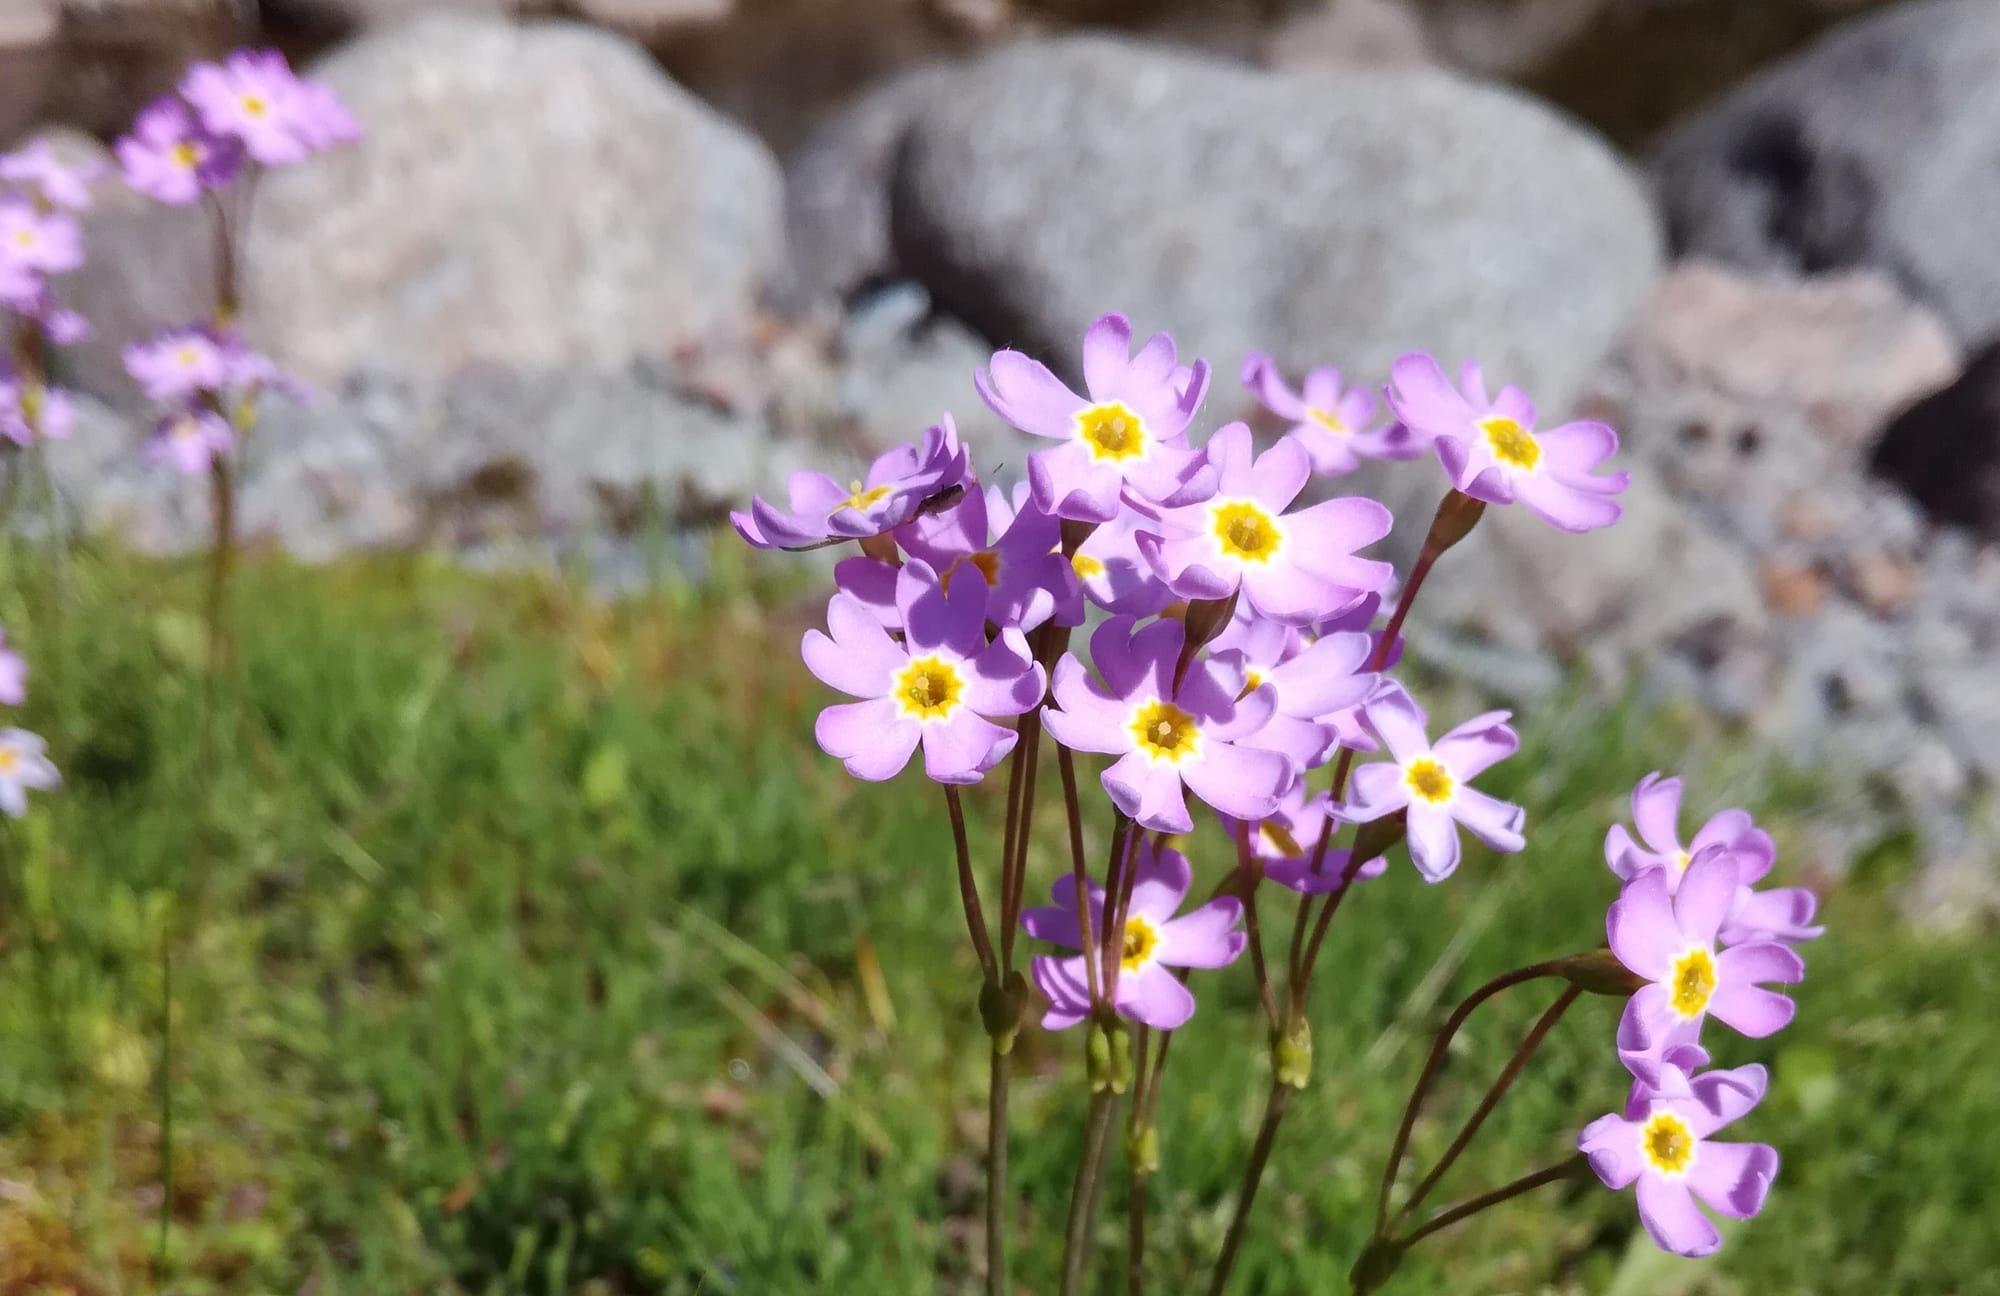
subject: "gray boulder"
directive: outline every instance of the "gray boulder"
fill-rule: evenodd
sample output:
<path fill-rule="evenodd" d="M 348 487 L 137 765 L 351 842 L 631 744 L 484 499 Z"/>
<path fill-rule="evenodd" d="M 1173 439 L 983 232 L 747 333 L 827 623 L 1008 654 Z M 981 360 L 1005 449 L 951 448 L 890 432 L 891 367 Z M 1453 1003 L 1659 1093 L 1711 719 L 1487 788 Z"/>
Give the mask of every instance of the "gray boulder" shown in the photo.
<path fill-rule="evenodd" d="M 361 145 L 268 177 L 257 194 L 246 250 L 245 305 L 250 328 L 285 364 L 322 383 L 359 368 L 439 378 L 481 363 L 608 370 L 749 327 L 761 295 L 783 274 L 780 172 L 762 145 L 664 78 L 638 45 L 572 23 L 520 27 L 504 21 L 436 17 L 370 34 L 313 70 L 337 91 L 369 134 Z"/>
<path fill-rule="evenodd" d="M 1989 0 L 1922 0 L 1844 25 L 1799 55 L 1757 76 L 1669 137 L 1653 162 L 1654 182 L 1676 251 L 1703 254 L 1755 268 L 1780 268 L 1805 273 L 1858 265 L 1880 267 L 1920 300 L 1936 307 L 1962 340 L 1978 342 L 2000 331 L 2000 262 L 1993 257 L 1993 211 L 2000 208 L 2000 5 Z"/>
<path fill-rule="evenodd" d="M 1246 350 L 1271 350 L 1290 369 L 1334 361 L 1362 380 L 1382 377 L 1395 354 L 1414 348 L 1484 360 L 1490 373 L 1528 388 L 1552 414 L 1563 409 L 1656 277 L 1659 245 L 1645 194 L 1605 144 L 1546 108 L 1513 92 L 1434 71 L 1358 72 L 1337 77 L 1271 74 L 1107 37 L 1078 37 L 1010 47 L 966 68 L 951 96 L 934 102 L 908 135 L 892 196 L 892 224 L 899 261 L 947 308 L 993 339 L 1072 364 L 1082 329 L 1103 310 L 1126 310 L 1142 332 L 1165 327 L 1230 379 Z"/>

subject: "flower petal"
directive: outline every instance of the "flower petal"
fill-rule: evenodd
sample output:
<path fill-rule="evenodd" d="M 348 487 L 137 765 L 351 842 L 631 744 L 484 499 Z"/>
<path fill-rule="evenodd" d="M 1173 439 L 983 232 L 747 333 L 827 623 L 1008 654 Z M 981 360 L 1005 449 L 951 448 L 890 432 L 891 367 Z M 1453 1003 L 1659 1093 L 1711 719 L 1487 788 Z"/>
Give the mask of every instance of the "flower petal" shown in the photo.
<path fill-rule="evenodd" d="M 1721 1238 L 1713 1223 L 1698 1209 L 1687 1184 L 1646 1173 L 1639 1178 L 1636 1191 L 1637 1203 L 1642 1222 L 1655 1243 L 1663 1250 L 1685 1257 L 1710 1255 L 1720 1247 Z"/>

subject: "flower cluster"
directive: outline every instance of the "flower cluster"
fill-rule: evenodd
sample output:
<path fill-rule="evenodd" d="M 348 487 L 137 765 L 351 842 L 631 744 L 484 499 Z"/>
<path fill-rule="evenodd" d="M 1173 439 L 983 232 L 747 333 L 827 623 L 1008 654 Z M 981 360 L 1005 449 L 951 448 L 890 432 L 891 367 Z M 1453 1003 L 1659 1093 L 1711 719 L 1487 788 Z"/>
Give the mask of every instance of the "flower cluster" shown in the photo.
<path fill-rule="evenodd" d="M 305 391 L 266 357 L 250 349 L 235 329 L 196 325 L 168 330 L 145 342 L 129 345 L 123 353 L 125 368 L 160 412 L 143 452 L 149 463 L 167 462 L 184 475 L 206 474 L 213 460 L 235 449 L 235 423 L 246 416 L 258 394 L 268 388 L 303 400 Z"/>
<path fill-rule="evenodd" d="M 297 77 L 277 51 L 238 50 L 221 63 L 198 62 L 187 71 L 175 92 L 157 100 L 139 113 L 131 132 L 114 147 L 125 181 L 136 190 L 168 205 L 185 206 L 234 183 L 247 161 L 269 167 L 294 164 L 360 137 L 358 125 L 326 85 Z"/>
<path fill-rule="evenodd" d="M 1631 800 L 1639 841 L 1621 824 L 1610 829 L 1605 846 L 1607 864 L 1625 883 L 1606 920 L 1609 950 L 1641 986 L 1628 1001 L 1618 1029 L 1617 1051 L 1634 1078 L 1626 1109 L 1595 1120 L 1583 1130 L 1578 1145 L 1601 1180 L 1616 1190 L 1634 1184 L 1642 1222 L 1660 1248 L 1682 1255 L 1707 1255 L 1720 1245 L 1720 1236 L 1695 1201 L 1725 1215 L 1743 1219 L 1758 1213 L 1779 1165 L 1778 1153 L 1768 1145 L 1712 1141 L 1709 1136 L 1758 1105 L 1768 1081 L 1761 1065 L 1703 1071 L 1709 1060 L 1700 1035 L 1709 1018 L 1745 1036 L 1762 1039 L 1790 1023 L 1795 1005 L 1768 985 L 1802 981 L 1805 965 L 1793 945 L 1817 936 L 1815 897 L 1803 888 L 1756 890 L 1775 862 L 1774 841 L 1740 808 L 1717 813 L 1684 845 L 1677 826 L 1682 783 L 1655 773 L 1640 781 Z"/>
<path fill-rule="evenodd" d="M 29 790 L 50 790 L 60 785 L 60 775 L 45 755 L 46 743 L 39 736 L 17 727 L 0 727 L 0 811 L 12 818 L 21 818 L 27 811 Z M 0 705 L 18 706 L 26 700 L 27 665 L 21 656 L 7 645 L 4 630 L 0 630 Z"/>
<path fill-rule="evenodd" d="M 100 168 L 62 161 L 47 142 L 38 140 L 0 158 L 0 324 L 8 343 L 0 352 L 18 360 L 25 344 L 33 351 L 45 342 L 63 345 L 84 339 L 90 330 L 80 316 L 55 304 L 50 281 L 84 264 L 84 239 L 76 214 L 91 206 L 91 186 Z M 66 437 L 74 426 L 74 407 L 67 393 L 44 382 L 38 362 L 20 368 L 0 358 L 0 438 L 24 448 L 40 437 Z"/>

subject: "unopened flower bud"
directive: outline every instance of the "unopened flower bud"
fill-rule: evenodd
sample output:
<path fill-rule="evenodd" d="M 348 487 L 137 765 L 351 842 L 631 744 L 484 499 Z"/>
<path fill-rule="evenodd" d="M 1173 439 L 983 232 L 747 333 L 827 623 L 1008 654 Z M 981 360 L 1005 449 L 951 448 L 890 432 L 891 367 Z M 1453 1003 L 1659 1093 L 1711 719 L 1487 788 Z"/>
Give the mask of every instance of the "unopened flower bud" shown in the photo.
<path fill-rule="evenodd" d="M 1313 1053 L 1310 1025 L 1301 1018 L 1286 1032 L 1273 1036 L 1273 1062 L 1277 1080 L 1296 1089 L 1304 1089 L 1310 1081 Z"/>
<path fill-rule="evenodd" d="M 1567 956 L 1554 962 L 1552 970 L 1580 989 L 1590 993 L 1626 999 L 1649 982 L 1628 969 L 1608 947 Z"/>

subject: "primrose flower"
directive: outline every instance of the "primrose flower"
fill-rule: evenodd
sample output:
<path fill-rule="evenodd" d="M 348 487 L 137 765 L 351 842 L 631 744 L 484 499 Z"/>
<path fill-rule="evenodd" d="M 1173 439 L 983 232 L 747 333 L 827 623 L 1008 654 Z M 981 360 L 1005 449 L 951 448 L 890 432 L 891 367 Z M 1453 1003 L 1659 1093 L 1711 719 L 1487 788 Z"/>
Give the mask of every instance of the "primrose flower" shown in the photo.
<path fill-rule="evenodd" d="M 216 457 L 230 452 L 235 446 L 235 437 L 229 423 L 208 409 L 189 407 L 172 412 L 159 422 L 144 449 L 144 457 L 147 463 L 167 462 L 184 475 L 198 475 L 208 472 Z"/>
<path fill-rule="evenodd" d="M 0 255 L 15 266 L 38 275 L 58 274 L 78 268 L 84 261 L 82 232 L 73 217 L 60 212 L 41 212 L 28 202 L 16 199 L 0 199 Z"/>
<path fill-rule="evenodd" d="M 1352 711 L 1366 701 L 1379 685 L 1379 676 L 1361 669 L 1375 649 L 1370 634 L 1350 631 L 1312 640 L 1298 629 L 1251 613 L 1246 616 L 1240 604 L 1238 614 L 1211 645 L 1211 659 L 1238 679 L 1244 692 L 1270 686 L 1276 711 L 1258 738 L 1258 744 L 1289 756 L 1302 770 L 1320 765 L 1341 734 L 1328 718 Z"/>
<path fill-rule="evenodd" d="M 191 327 L 167 331 L 147 341 L 128 345 L 123 352 L 124 367 L 150 399 L 165 402 L 183 402 L 223 388 L 230 376 L 223 349 L 206 328 Z"/>
<path fill-rule="evenodd" d="M 186 104 L 171 95 L 155 101 L 137 115 L 132 132 L 116 142 L 115 153 L 127 186 L 162 203 L 181 207 L 196 202 L 205 191 L 225 187 L 233 180 L 241 164 L 242 150 L 237 142 L 211 133 L 198 122 Z"/>
<path fill-rule="evenodd" d="M 1762 987 L 1762 982 L 1795 983 L 1803 979 L 1804 963 L 1793 949 L 1773 941 L 1741 945 L 1716 952 L 1716 938 L 1736 895 L 1739 873 L 1735 857 L 1725 846 L 1711 846 L 1694 857 L 1676 890 L 1670 889 L 1665 869 L 1648 869 L 1627 884 L 1607 914 L 1607 938 L 1612 952 L 1629 971 L 1649 982 L 1629 999 L 1619 1027 L 1618 1046 L 1632 1070 L 1646 1079 L 1673 1046 L 1696 1041 L 1702 1022 L 1709 1014 L 1743 1035 L 1762 1039 L 1790 1022 L 1796 1007 L 1788 997 Z"/>
<path fill-rule="evenodd" d="M 1100 779 L 1118 810 L 1149 830 L 1180 833 L 1193 829 L 1182 783 L 1213 808 L 1241 819 L 1263 819 L 1295 779 L 1291 761 L 1282 754 L 1252 746 L 1274 709 L 1268 687 L 1239 696 L 1207 661 L 1195 660 L 1177 688 L 1173 680 L 1184 639 L 1182 623 L 1164 618 L 1135 631 L 1133 617 L 1119 616 L 1104 622 L 1091 637 L 1091 656 L 1104 683 L 1092 680 L 1077 657 L 1067 653 L 1056 666 L 1052 691 L 1057 707 L 1044 711 L 1046 730 L 1067 748 L 1119 756 Z"/>
<path fill-rule="evenodd" d="M 26 700 L 27 663 L 19 654 L 6 646 L 4 628 L 0 628 L 0 704 L 17 706 Z"/>
<path fill-rule="evenodd" d="M 1114 520 L 1097 526 L 1072 555 L 1071 565 L 1089 601 L 1111 613 L 1145 617 L 1157 614 L 1175 602 L 1175 597 L 1139 549 L 1138 536 L 1140 529 L 1157 526 L 1153 519 L 1133 509 L 1124 509 Z"/>
<path fill-rule="evenodd" d="M 1734 807 L 1714 815 L 1685 847 L 1679 839 L 1677 822 L 1682 793 L 1681 779 L 1664 777 L 1657 771 L 1645 776 L 1632 793 L 1633 818 L 1645 847 L 1636 844 L 1623 825 L 1614 825 L 1606 835 L 1605 861 L 1619 877 L 1629 879 L 1650 868 L 1664 869 L 1670 894 L 1676 891 L 1692 857 L 1712 847 L 1724 847 L 1734 854 L 1740 875 L 1737 892 L 1721 931 L 1722 943 L 1732 945 L 1774 939 L 1794 941 L 1816 938 L 1825 929 L 1812 925 L 1818 898 L 1806 888 L 1780 888 L 1759 892 L 1753 888 L 1775 864 L 1776 848 L 1768 833 L 1756 827 L 1748 812 Z"/>
<path fill-rule="evenodd" d="M 36 140 L 0 158 L 0 180 L 31 187 L 48 206 L 73 211 L 87 211 L 92 205 L 91 185 L 103 176 L 104 164 L 95 161 L 67 162 L 59 158 L 47 140 Z"/>
<path fill-rule="evenodd" d="M 1754 1108 L 1767 1090 L 1765 1068 L 1753 1065 L 1691 1076 L 1677 1064 L 1663 1064 L 1654 1083 L 1641 1082 L 1643 1093 L 1624 1114 L 1610 1113 L 1588 1124 L 1577 1143 L 1603 1184 L 1616 1191 L 1635 1184 L 1640 1218 L 1656 1245 L 1673 1254 L 1691 1257 L 1712 1254 L 1722 1241 L 1714 1225 L 1695 1204 L 1697 1200 L 1723 1215 L 1744 1220 L 1758 1214 L 1779 1168 L 1779 1154 L 1769 1145 L 1709 1141 L 1712 1134 Z"/>
<path fill-rule="evenodd" d="M 1430 354 L 1409 353 L 1394 362 L 1389 400 L 1394 411 L 1415 433 L 1431 441 L 1456 490 L 1495 505 L 1519 502 L 1554 528 L 1576 533 L 1611 525 L 1622 515 L 1622 507 L 1613 497 L 1630 483 L 1627 472 L 1595 473 L 1618 448 L 1617 433 L 1601 422 L 1578 421 L 1537 432 L 1534 406 L 1520 389 L 1506 385 L 1489 401 L 1479 367 L 1470 361 L 1463 367 L 1460 385 L 1454 389 Z"/>
<path fill-rule="evenodd" d="M 1363 717 L 1386 747 L 1392 760 L 1364 765 L 1354 771 L 1348 802 L 1341 816 L 1359 824 L 1407 809 L 1407 842 L 1412 861 L 1427 881 L 1437 882 L 1453 873 L 1460 859 L 1459 825 L 1496 851 L 1517 852 L 1524 848 L 1524 810 L 1470 787 L 1469 781 L 1518 749 L 1518 736 L 1506 723 L 1509 711 L 1490 711 L 1461 724 L 1432 744 L 1426 736 L 1427 717 L 1422 709 L 1401 686 L 1384 686 L 1364 704 Z"/>
<path fill-rule="evenodd" d="M 1239 421 L 1217 430 L 1206 449 L 1217 476 L 1216 492 L 1205 502 L 1161 511 L 1159 526 L 1139 529 L 1139 547 L 1174 593 L 1186 599 L 1220 600 L 1238 591 L 1262 615 L 1295 624 L 1309 623 L 1386 586 L 1395 574 L 1391 564 L 1355 557 L 1355 551 L 1387 536 L 1393 521 L 1388 509 L 1374 499 L 1343 497 L 1285 513 L 1306 485 L 1312 470 L 1305 450 L 1294 440 L 1282 440 L 1261 456 L 1255 456 L 1249 427 Z"/>
<path fill-rule="evenodd" d="M 17 820 L 26 814 L 29 790 L 51 790 L 61 785 L 60 774 L 45 755 L 46 745 L 42 738 L 25 730 L 0 727 L 0 811 Z"/>
<path fill-rule="evenodd" d="M 1268 411 L 1293 423 L 1287 434 L 1307 452 L 1314 472 L 1332 477 L 1353 473 L 1364 459 L 1402 460 L 1422 456 L 1426 445 L 1399 422 L 1371 428 L 1376 412 L 1376 399 L 1366 387 L 1343 388 L 1340 372 L 1331 366 L 1310 369 L 1299 391 L 1294 391 L 1285 381 L 1275 361 L 1269 355 L 1254 352 L 1246 357 L 1239 379 Z"/>
<path fill-rule="evenodd" d="M 1238 899 L 1220 896 L 1179 917 L 1175 917 L 1191 885 L 1191 870 L 1183 854 L 1167 846 L 1157 850 L 1142 837 L 1132 862 L 1137 871 L 1121 940 L 1121 955 L 1113 1008 L 1124 1017 L 1158 1029 L 1173 1030 L 1185 1024 L 1194 1013 L 1197 1001 L 1171 968 L 1220 968 L 1233 962 L 1243 950 L 1247 937 L 1238 928 L 1243 910 Z M 1052 1003 L 1042 1023 L 1046 1029 L 1061 1030 L 1085 1020 L 1091 1009 L 1088 971 L 1080 955 L 1067 958 L 1037 956 L 1033 962 L 1034 981 Z M 1050 888 L 1054 907 L 1026 909 L 1020 918 L 1027 934 L 1072 949 L 1082 949 L 1075 881 L 1068 876 L 1056 879 Z M 1088 913 L 1094 932 L 1103 932 L 1105 889 L 1093 880 L 1088 886 Z"/>
<path fill-rule="evenodd" d="M 843 486 L 824 473 L 804 471 L 791 474 L 787 484 L 791 512 L 784 511 L 756 497 L 749 512 L 731 512 L 730 522 L 747 542 L 758 549 L 799 549 L 880 535 L 910 521 L 923 506 L 966 486 L 969 456 L 959 442 L 954 422 L 948 412 L 914 445 L 899 445 L 877 457 L 864 477 Z"/>
<path fill-rule="evenodd" d="M 303 160 L 311 152 L 306 139 L 312 128 L 301 129 L 302 117 L 317 104 L 300 94 L 300 83 L 279 52 L 244 50 L 234 51 L 222 64 L 199 62 L 189 68 L 179 87 L 182 97 L 196 110 L 204 127 L 217 136 L 239 140 L 251 158 L 266 166 L 288 165 Z"/>
<path fill-rule="evenodd" d="M 897 529 L 895 537 L 902 550 L 932 566 L 947 586 L 955 578 L 983 580 L 991 590 L 987 613 L 992 623 L 1031 630 L 1054 617 L 1059 625 L 1078 625 L 1083 621 L 1083 598 L 1072 564 L 1060 554 L 1061 521 L 1034 505 L 1024 484 L 1011 502 L 998 487 L 968 491 L 959 503 L 931 516 L 920 516 Z"/>
<path fill-rule="evenodd" d="M 22 447 L 30 446 L 37 436 L 48 439 L 64 439 L 74 430 L 75 408 L 71 398 L 63 389 L 47 386 L 29 389 L 12 376 L 0 372 L 0 436 Z"/>
<path fill-rule="evenodd" d="M 817 719 L 814 732 L 823 750 L 840 759 L 855 778 L 882 781 L 901 771 L 918 745 L 923 747 L 926 774 L 937 783 L 975 783 L 1013 748 L 1017 735 L 985 717 L 1021 715 L 1041 702 L 1046 674 L 1032 659 L 1020 630 L 1008 627 L 990 644 L 986 639 L 987 589 L 982 581 L 958 581 L 948 591 L 930 567 L 914 559 L 898 571 L 896 602 L 905 639 L 894 641 L 873 613 L 850 593 L 836 593 L 828 607 L 829 635 L 813 629 L 805 635 L 801 651 L 811 672 L 830 687 L 866 700 L 826 708 Z"/>
<path fill-rule="evenodd" d="M 1273 812 L 1260 821 L 1248 824 L 1251 855 L 1262 864 L 1264 877 L 1285 888 L 1303 894 L 1325 894 L 1341 888 L 1351 854 L 1345 849 L 1329 848 L 1316 874 L 1312 868 L 1314 853 L 1330 817 L 1336 819 L 1330 793 L 1322 791 L 1309 797 L 1302 781 L 1287 792 Z M 1379 877 L 1386 871 L 1387 861 L 1379 856 L 1363 865 L 1357 876 L 1361 881 Z M 1246 823 L 1221 814 L 1225 829 L 1234 842 Z"/>
<path fill-rule="evenodd" d="M 979 393 L 1001 418 L 1023 432 L 1064 442 L 1060 446 L 1031 453 L 1026 464 L 1036 505 L 1062 518 L 1101 523 L 1116 518 L 1126 488 L 1143 502 L 1160 505 L 1186 504 L 1205 497 L 1213 488 L 1201 454 L 1187 446 L 1186 429 L 1207 388 L 1210 373 L 1204 361 L 1180 368 L 1171 336 L 1155 334 L 1135 355 L 1130 352 L 1131 325 L 1124 315 L 1106 314 L 1092 324 L 1083 338 L 1083 371 L 1088 398 L 1077 396 L 1044 365 L 1015 350 L 999 350 L 974 380 Z"/>

